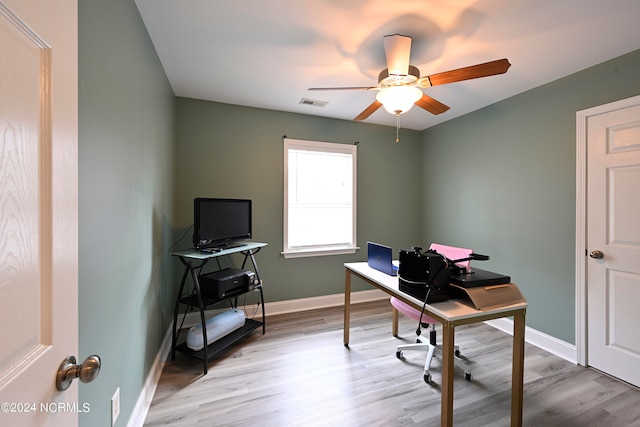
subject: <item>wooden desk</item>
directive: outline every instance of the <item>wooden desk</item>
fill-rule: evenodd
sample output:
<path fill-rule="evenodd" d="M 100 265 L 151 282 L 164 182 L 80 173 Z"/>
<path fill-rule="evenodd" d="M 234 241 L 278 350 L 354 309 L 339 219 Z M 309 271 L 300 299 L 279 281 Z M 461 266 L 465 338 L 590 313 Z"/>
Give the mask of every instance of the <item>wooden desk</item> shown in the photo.
<path fill-rule="evenodd" d="M 479 311 L 464 301 L 450 300 L 444 302 L 426 305 L 425 312 L 443 325 L 442 385 L 441 426 L 453 427 L 453 409 L 454 331 L 456 326 L 474 323 L 492 319 L 513 316 L 514 320 L 512 374 L 511 427 L 522 427 L 523 382 L 524 366 L 524 343 L 526 303 L 517 304 L 484 311 Z M 401 300 L 417 309 L 422 310 L 423 302 L 399 290 L 398 278 L 386 274 L 370 268 L 365 261 L 356 263 L 345 263 L 344 345 L 349 346 L 351 279 L 354 275 L 375 287 Z"/>

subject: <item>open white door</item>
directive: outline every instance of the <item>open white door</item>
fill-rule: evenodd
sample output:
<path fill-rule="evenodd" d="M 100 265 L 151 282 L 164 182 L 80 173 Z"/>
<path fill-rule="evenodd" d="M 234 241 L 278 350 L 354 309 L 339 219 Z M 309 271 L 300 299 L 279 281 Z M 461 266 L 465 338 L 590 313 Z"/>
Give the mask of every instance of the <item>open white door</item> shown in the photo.
<path fill-rule="evenodd" d="M 78 282 L 77 93 L 77 0 L 0 0 L 0 343 L 0 426 L 76 426 L 79 411 L 91 410 L 78 401 L 78 387 L 76 381 L 64 392 L 56 390 L 56 374 L 61 363 L 68 355 L 78 355 L 77 292 Z"/>
<path fill-rule="evenodd" d="M 640 96 L 631 99 L 588 110 L 582 113 L 585 118 L 587 167 L 586 222 L 586 246 L 588 255 L 586 259 L 587 341 L 586 361 L 588 365 L 640 387 L 640 335 L 636 329 L 640 321 L 640 311 L 637 306 L 640 294 Z"/>

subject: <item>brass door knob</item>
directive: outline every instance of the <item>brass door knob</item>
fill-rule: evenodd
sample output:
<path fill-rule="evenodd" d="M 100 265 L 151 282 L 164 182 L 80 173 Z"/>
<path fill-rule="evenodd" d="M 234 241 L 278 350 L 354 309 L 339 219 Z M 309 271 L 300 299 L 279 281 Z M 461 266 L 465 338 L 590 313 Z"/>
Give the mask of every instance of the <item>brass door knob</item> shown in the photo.
<path fill-rule="evenodd" d="M 588 255 L 592 258 L 597 259 L 601 259 L 604 257 L 604 253 L 603 252 L 598 250 L 594 250 Z"/>
<path fill-rule="evenodd" d="M 101 366 L 101 361 L 98 355 L 93 355 L 86 358 L 82 364 L 77 364 L 75 356 L 69 356 L 63 360 L 59 367 L 56 378 L 56 387 L 59 392 L 68 389 L 73 379 L 78 378 L 84 383 L 88 383 L 94 380 L 98 376 Z"/>

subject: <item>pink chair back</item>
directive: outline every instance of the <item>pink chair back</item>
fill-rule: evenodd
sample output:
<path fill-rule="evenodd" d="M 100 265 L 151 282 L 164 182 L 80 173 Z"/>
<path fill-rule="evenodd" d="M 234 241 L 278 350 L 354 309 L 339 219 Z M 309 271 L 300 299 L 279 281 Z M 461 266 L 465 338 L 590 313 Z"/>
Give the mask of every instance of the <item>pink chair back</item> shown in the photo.
<path fill-rule="evenodd" d="M 449 246 L 435 243 L 432 243 L 430 248 L 443 255 L 451 260 L 466 258 L 473 252 L 472 249 L 468 249 L 456 247 Z M 470 261 L 464 261 L 455 264 L 460 267 L 465 268 L 468 272 L 470 269 Z"/>

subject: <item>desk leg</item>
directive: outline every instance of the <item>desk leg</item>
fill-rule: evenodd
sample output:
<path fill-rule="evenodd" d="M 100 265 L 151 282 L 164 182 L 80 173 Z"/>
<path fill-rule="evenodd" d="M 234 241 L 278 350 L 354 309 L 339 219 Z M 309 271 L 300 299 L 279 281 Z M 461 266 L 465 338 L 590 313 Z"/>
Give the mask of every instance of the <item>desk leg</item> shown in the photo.
<path fill-rule="evenodd" d="M 453 404 L 454 362 L 454 327 L 451 322 L 446 321 L 443 323 L 442 364 L 442 382 L 441 405 L 441 426 L 453 427 Z"/>
<path fill-rule="evenodd" d="M 524 365 L 525 322 L 525 311 L 523 310 L 514 315 L 513 351 L 512 362 L 512 394 L 511 417 L 511 427 L 521 427 L 523 415 L 523 387 Z"/>
<path fill-rule="evenodd" d="M 399 322 L 399 313 L 397 309 L 393 306 L 392 307 L 392 334 L 395 338 L 396 337 L 398 336 Z"/>
<path fill-rule="evenodd" d="M 345 346 L 348 347 L 349 343 L 350 321 L 350 308 L 351 286 L 351 274 L 349 270 L 345 268 L 345 275 L 344 306 L 344 337 L 343 341 Z"/>

